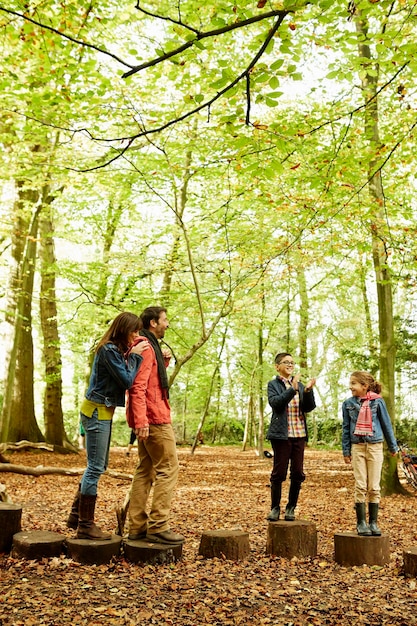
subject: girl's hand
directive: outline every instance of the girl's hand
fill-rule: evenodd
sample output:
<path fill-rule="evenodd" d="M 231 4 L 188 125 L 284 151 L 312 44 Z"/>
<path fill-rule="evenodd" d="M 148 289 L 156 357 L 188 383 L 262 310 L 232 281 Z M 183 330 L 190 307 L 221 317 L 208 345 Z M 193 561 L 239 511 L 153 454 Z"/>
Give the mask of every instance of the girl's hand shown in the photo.
<path fill-rule="evenodd" d="M 345 464 L 350 464 L 351 462 L 351 456 L 344 456 L 344 460 Z"/>
<path fill-rule="evenodd" d="M 131 353 L 138 354 L 136 355 L 141 355 L 143 351 L 147 350 L 149 347 L 149 345 L 147 341 L 140 341 L 139 343 L 134 346 L 131 350 Z"/>
<path fill-rule="evenodd" d="M 162 354 L 165 359 L 170 359 L 172 356 L 172 354 L 169 348 L 162 348 Z"/>
<path fill-rule="evenodd" d="M 292 381 L 291 383 L 293 388 L 297 391 L 298 391 L 298 383 L 301 375 L 297 374 L 293 376 Z"/>

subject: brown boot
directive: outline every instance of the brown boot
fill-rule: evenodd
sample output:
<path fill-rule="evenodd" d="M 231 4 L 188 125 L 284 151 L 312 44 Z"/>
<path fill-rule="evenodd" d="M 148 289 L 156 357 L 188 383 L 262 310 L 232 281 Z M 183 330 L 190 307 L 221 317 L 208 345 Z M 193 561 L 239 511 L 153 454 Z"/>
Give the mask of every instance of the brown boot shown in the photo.
<path fill-rule="evenodd" d="M 69 515 L 66 523 L 67 527 L 77 531 L 79 516 L 79 506 L 80 494 L 80 490 L 81 482 L 78 487 L 78 490 L 73 501 L 71 511 Z"/>
<path fill-rule="evenodd" d="M 80 494 L 79 511 L 79 517 L 77 535 L 77 539 L 104 540 L 111 540 L 111 535 L 102 531 L 94 522 L 94 515 L 97 496 Z"/>

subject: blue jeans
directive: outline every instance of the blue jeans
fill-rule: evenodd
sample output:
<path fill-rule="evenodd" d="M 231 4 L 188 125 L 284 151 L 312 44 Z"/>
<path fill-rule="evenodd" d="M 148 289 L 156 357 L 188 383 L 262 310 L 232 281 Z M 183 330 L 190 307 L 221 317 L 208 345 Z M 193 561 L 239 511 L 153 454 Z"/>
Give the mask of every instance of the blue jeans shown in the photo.
<path fill-rule="evenodd" d="M 97 414 L 97 410 L 94 410 L 92 417 L 88 417 L 80 412 L 81 421 L 86 433 L 87 467 L 81 479 L 81 494 L 97 496 L 97 487 L 98 481 L 102 473 L 107 469 L 109 457 L 109 452 L 112 428 L 112 420 L 98 420 Z"/>

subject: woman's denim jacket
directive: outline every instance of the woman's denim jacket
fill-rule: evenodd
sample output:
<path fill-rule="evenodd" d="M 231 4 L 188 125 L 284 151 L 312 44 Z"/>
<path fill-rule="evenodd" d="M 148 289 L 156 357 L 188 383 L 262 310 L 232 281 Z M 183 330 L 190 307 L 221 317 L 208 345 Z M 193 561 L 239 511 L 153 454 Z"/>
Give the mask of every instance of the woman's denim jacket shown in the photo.
<path fill-rule="evenodd" d="M 351 445 L 359 443 L 377 443 L 382 442 L 385 437 L 389 451 L 393 453 L 397 452 L 398 448 L 395 436 L 393 430 L 390 417 L 387 410 L 386 404 L 382 398 L 377 398 L 370 401 L 370 405 L 372 416 L 373 435 L 363 436 L 353 435 L 361 406 L 360 398 L 352 397 L 343 402 L 342 407 L 343 422 L 342 429 L 342 444 L 343 456 L 351 456 Z"/>
<path fill-rule="evenodd" d="M 115 344 L 109 342 L 101 347 L 95 355 L 92 367 L 88 389 L 86 393 L 86 398 L 91 401 L 108 406 L 125 406 L 125 393 L 127 389 L 131 387 L 141 364 L 143 359 L 142 356 L 130 353 L 126 360 Z"/>

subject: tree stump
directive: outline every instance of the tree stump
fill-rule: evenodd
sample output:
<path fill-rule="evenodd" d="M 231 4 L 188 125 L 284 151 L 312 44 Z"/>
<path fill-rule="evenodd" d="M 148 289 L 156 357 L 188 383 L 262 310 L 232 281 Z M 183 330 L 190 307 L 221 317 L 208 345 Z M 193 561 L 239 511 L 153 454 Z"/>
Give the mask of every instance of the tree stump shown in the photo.
<path fill-rule="evenodd" d="M 417 548 L 413 547 L 403 550 L 403 554 L 404 574 L 408 577 L 417 577 Z"/>
<path fill-rule="evenodd" d="M 383 534 L 380 536 L 361 536 L 354 532 L 347 532 L 334 534 L 335 560 L 338 564 L 346 566 L 367 565 L 384 565 L 390 562 L 390 552 L 389 535 Z"/>
<path fill-rule="evenodd" d="M 0 502 L 0 553 L 9 552 L 11 551 L 13 540 L 13 535 L 21 531 L 21 523 L 22 507 L 16 504 L 4 502 Z"/>
<path fill-rule="evenodd" d="M 79 563 L 90 565 L 94 564 L 99 565 L 110 562 L 113 557 L 118 557 L 120 553 L 122 538 L 116 535 L 112 535 L 111 539 L 101 541 L 85 539 L 67 539 L 66 544 L 68 556 Z"/>
<path fill-rule="evenodd" d="M 123 549 L 125 558 L 132 563 L 144 563 L 153 565 L 162 564 L 166 564 L 178 561 L 182 558 L 183 543 L 174 545 L 155 543 L 150 543 L 141 540 L 133 541 L 126 539 L 123 543 Z"/>
<path fill-rule="evenodd" d="M 205 531 L 202 535 L 199 548 L 199 554 L 206 558 L 213 558 L 215 557 L 230 560 L 238 560 L 246 558 L 249 554 L 250 550 L 248 533 L 237 530 L 215 530 L 213 531 Z"/>
<path fill-rule="evenodd" d="M 55 532 L 45 531 L 24 531 L 16 533 L 13 537 L 12 552 L 13 558 L 24 558 L 30 560 L 54 557 L 59 557 L 64 550 L 65 536 Z"/>
<path fill-rule="evenodd" d="M 289 521 L 279 520 L 276 522 L 270 522 L 268 525 L 266 553 L 290 559 L 294 557 L 308 557 L 317 555 L 317 533 L 316 526 L 312 522 L 301 520 Z"/>

